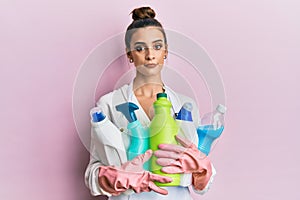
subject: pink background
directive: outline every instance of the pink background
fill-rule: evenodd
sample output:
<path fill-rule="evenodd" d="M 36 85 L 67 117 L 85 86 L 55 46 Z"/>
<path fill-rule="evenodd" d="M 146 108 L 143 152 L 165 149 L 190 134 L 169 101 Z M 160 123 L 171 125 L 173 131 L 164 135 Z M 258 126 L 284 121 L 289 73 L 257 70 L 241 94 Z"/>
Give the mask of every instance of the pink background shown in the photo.
<path fill-rule="evenodd" d="M 299 119 L 300 103 L 299 93 L 300 89 L 299 77 L 300 69 L 300 21 L 299 2 L 294 0 L 210 1 L 180 1 L 166 0 L 157 2 L 125 0 L 119 1 L 73 1 L 69 0 L 59 1 L 11 1 L 5 0 L 0 2 L 0 58 L 1 124 L 0 157 L 1 161 L 0 176 L 0 199 L 11 200 L 21 199 L 70 200 L 94 199 L 84 185 L 83 176 L 88 160 L 88 152 L 82 144 L 76 131 L 73 119 L 72 106 L 72 94 L 74 81 L 81 64 L 94 47 L 109 37 L 125 30 L 131 20 L 128 14 L 133 8 L 143 5 L 151 5 L 158 13 L 157 18 L 168 28 L 179 32 L 193 39 L 204 47 L 218 67 L 224 82 L 228 112 L 226 118 L 226 130 L 210 157 L 217 169 L 218 174 L 210 191 L 200 199 L 218 199 L 251 200 L 300 199 L 300 193 L 298 188 L 300 152 L 298 123 Z"/>

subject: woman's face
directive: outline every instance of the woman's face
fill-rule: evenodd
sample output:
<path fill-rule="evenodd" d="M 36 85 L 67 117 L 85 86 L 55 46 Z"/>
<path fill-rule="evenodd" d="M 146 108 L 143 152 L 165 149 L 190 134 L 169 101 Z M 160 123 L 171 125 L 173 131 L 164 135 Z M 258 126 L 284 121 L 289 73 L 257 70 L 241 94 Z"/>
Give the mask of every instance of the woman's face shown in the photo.
<path fill-rule="evenodd" d="M 160 74 L 162 68 L 164 64 L 164 59 L 167 54 L 167 46 L 166 46 L 163 34 L 157 27 L 147 27 L 143 28 L 140 28 L 135 31 L 132 36 L 130 44 L 130 49 L 128 55 L 129 59 L 132 59 L 137 70 L 137 72 L 145 76 L 152 76 Z"/>

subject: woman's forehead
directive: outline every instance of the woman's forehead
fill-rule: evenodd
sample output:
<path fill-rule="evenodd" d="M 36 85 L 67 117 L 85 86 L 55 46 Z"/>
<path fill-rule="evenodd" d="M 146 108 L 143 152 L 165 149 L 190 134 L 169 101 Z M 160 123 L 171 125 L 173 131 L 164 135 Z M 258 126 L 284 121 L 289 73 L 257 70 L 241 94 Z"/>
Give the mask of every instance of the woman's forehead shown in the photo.
<path fill-rule="evenodd" d="M 161 28 L 155 27 L 145 27 L 141 28 L 135 29 L 135 31 L 132 36 L 131 40 L 131 44 L 135 44 L 137 42 L 147 43 L 152 43 L 157 41 L 160 40 L 164 42 L 164 38 L 163 34 L 160 29 Z"/>

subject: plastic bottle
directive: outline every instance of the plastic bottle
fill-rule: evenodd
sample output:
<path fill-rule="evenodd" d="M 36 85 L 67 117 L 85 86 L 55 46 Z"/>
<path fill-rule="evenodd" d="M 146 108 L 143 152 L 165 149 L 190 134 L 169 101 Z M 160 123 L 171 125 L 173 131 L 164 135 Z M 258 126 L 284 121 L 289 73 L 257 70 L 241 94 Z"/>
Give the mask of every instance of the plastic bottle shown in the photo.
<path fill-rule="evenodd" d="M 150 148 L 154 151 L 158 150 L 158 145 L 162 143 L 169 144 L 177 144 L 175 136 L 178 132 L 178 126 L 175 121 L 171 115 L 171 110 L 172 104 L 167 98 L 167 93 L 157 93 L 157 99 L 154 103 L 155 114 L 150 124 L 149 130 L 150 134 Z M 167 174 L 160 171 L 162 167 L 156 163 L 157 158 L 154 155 L 151 160 L 150 168 L 153 173 L 168 176 L 174 180 L 170 183 L 162 183 L 156 182 L 156 185 L 161 186 L 176 186 L 180 185 L 180 174 Z"/>
<path fill-rule="evenodd" d="M 198 138 L 199 138 L 198 149 L 207 155 L 210 153 L 211 147 L 213 142 L 220 136 L 223 131 L 224 127 L 224 115 L 226 111 L 226 107 L 220 104 L 219 104 L 214 112 L 209 113 L 205 114 L 201 120 L 200 126 L 197 128 Z"/>
<path fill-rule="evenodd" d="M 127 151 L 127 156 L 128 160 L 131 160 L 137 156 L 146 152 L 149 148 L 149 137 L 148 128 L 143 127 L 139 121 L 138 121 L 134 111 L 140 108 L 135 104 L 131 102 L 127 102 L 116 106 L 117 111 L 119 111 L 123 113 L 126 118 L 129 122 L 127 126 L 127 128 L 129 131 L 130 139 L 130 143 L 129 147 Z M 145 170 L 149 170 L 149 162 L 147 162 L 143 165 Z"/>
<path fill-rule="evenodd" d="M 191 103 L 187 102 L 182 106 L 182 107 L 176 118 L 176 123 L 177 123 L 179 127 L 179 131 L 178 134 L 185 137 L 187 139 L 192 142 L 196 141 L 196 145 L 198 145 L 198 138 L 195 125 L 194 125 L 192 117 L 192 110 L 193 108 Z"/>
<path fill-rule="evenodd" d="M 91 152 L 96 152 L 96 155 L 92 155 L 100 159 L 102 163 L 106 165 L 110 165 L 119 166 L 127 161 L 126 153 L 121 133 L 117 127 L 97 108 L 93 108 L 90 113 L 91 115 L 92 133 L 91 137 L 92 137 L 93 144 L 92 148 L 96 148 Z"/>
<path fill-rule="evenodd" d="M 178 135 L 185 137 L 187 140 L 191 141 L 196 145 L 198 145 L 198 138 L 195 124 L 193 123 L 192 114 L 192 110 L 193 108 L 191 103 L 187 102 L 182 107 L 176 118 L 176 122 L 179 127 Z M 192 174 L 184 173 L 185 174 L 181 174 L 180 185 L 181 186 L 189 186 L 191 183 L 192 178 Z"/>

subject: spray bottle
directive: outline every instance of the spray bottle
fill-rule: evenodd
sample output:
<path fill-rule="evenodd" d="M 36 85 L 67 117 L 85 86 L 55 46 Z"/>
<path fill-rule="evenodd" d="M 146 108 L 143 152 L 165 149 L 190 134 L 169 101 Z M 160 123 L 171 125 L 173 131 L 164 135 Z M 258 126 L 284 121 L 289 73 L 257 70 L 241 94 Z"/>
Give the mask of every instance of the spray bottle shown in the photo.
<path fill-rule="evenodd" d="M 193 107 L 191 103 L 187 102 L 182 107 L 176 118 L 176 122 L 179 128 L 178 135 L 179 135 L 185 138 L 190 141 L 191 141 L 196 145 L 198 145 L 198 138 L 195 124 L 193 123 L 192 116 L 192 111 Z M 192 174 L 184 173 L 186 174 L 181 174 L 180 185 L 181 186 L 189 186 L 191 183 L 192 178 Z"/>
<path fill-rule="evenodd" d="M 175 121 L 171 115 L 171 110 L 172 104 L 167 98 L 167 93 L 157 93 L 157 99 L 154 103 L 154 107 L 155 113 L 154 117 L 151 122 L 149 127 L 150 137 L 150 148 L 154 151 L 158 150 L 158 145 L 162 143 L 169 144 L 177 144 L 175 137 L 178 132 L 178 126 Z M 161 186 L 176 186 L 180 185 L 180 174 L 168 174 L 161 172 L 161 166 L 156 163 L 157 158 L 154 155 L 151 160 L 150 168 L 153 173 L 171 177 L 174 180 L 170 183 L 163 183 L 155 182 L 156 185 Z"/>
<path fill-rule="evenodd" d="M 91 147 L 96 149 L 91 151 L 97 154 L 92 156 L 97 156 L 104 165 L 109 165 L 120 166 L 127 161 L 126 153 L 121 133 L 117 127 L 112 123 L 97 107 L 92 109 L 90 113 L 92 120 L 91 119 L 92 129 L 92 134 L 91 136 L 95 146 Z"/>
<path fill-rule="evenodd" d="M 125 116 L 129 123 L 128 122 L 127 129 L 129 130 L 130 140 L 130 144 L 127 152 L 127 156 L 128 160 L 131 160 L 137 156 L 146 152 L 149 148 L 149 136 L 148 129 L 142 126 L 140 122 L 138 121 L 134 111 L 140 108 L 135 104 L 131 102 L 127 102 L 116 106 L 116 110 L 119 111 Z M 147 162 L 143 165 L 145 170 L 149 170 L 149 162 Z"/>
<path fill-rule="evenodd" d="M 226 111 L 226 107 L 223 105 L 219 104 L 214 112 L 212 112 L 205 114 L 201 120 L 200 126 L 197 128 L 198 138 L 199 138 L 198 149 L 207 155 L 210 153 L 211 147 L 213 142 L 220 136 L 223 131 L 224 127 L 224 115 Z"/>

